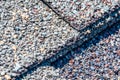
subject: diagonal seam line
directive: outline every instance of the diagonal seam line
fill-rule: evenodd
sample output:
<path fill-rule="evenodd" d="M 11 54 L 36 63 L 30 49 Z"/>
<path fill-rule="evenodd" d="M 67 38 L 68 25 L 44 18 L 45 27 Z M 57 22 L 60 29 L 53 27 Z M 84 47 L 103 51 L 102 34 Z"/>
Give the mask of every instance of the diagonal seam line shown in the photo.
<path fill-rule="evenodd" d="M 79 30 L 73 27 L 69 22 L 70 21 L 68 21 L 57 12 L 48 4 L 49 3 L 43 0 L 41 0 L 43 3 L 44 4 L 56 14 L 61 18 L 59 19 L 61 19 L 67 23 L 68 24 L 70 24 L 68 25 L 77 31 L 79 31 Z"/>
<path fill-rule="evenodd" d="M 19 75 L 11 78 L 13 78 L 13 80 L 22 80 L 20 79 L 24 77 L 22 76 L 27 76 L 25 75 L 29 74 L 29 71 L 34 71 L 41 66 L 45 66 L 44 63 L 49 66 L 52 62 L 48 62 L 52 59 L 54 59 L 52 57 L 50 58 L 45 60 L 40 63 L 39 62 L 39 61 L 34 62 L 31 66 L 33 67 L 28 66 L 28 67 L 27 71 L 23 72 Z M 107 27 L 107 28 L 103 30 L 97 34 L 93 35 L 95 36 L 100 34 L 108 29 L 110 27 Z M 90 38 L 89 40 L 85 41 L 80 45 L 75 48 L 72 49 L 74 50 L 79 47 L 91 39 L 93 38 Z M 110 25 L 113 26 L 111 25 L 116 25 L 116 23 L 118 23 L 120 20 L 118 21 L 113 24 Z M 62 57 L 69 53 L 68 51 L 67 53 L 59 57 Z M 60 58 L 56 59 L 55 61 L 59 59 Z M 54 56 L 53 55 L 53 57 L 54 57 Z M 53 62 L 54 62 L 54 61 L 53 60 Z"/>

